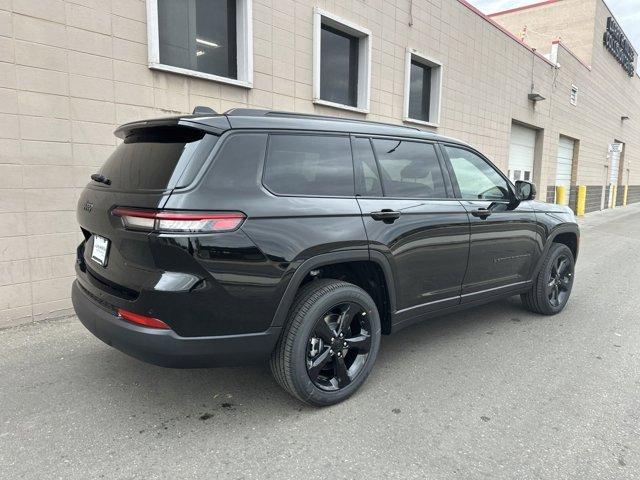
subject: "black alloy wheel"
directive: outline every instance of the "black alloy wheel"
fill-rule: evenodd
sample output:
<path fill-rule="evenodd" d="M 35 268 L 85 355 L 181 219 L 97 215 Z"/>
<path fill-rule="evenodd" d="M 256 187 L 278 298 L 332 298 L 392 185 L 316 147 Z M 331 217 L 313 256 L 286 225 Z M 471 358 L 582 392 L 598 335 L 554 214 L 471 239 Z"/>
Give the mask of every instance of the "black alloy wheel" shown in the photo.
<path fill-rule="evenodd" d="M 351 383 L 362 370 L 366 362 L 371 346 L 371 331 L 369 318 L 365 309 L 360 305 L 354 302 L 343 302 L 330 309 L 317 320 L 308 342 L 306 366 L 310 378 L 315 386 L 323 390 L 334 391 L 345 387 Z"/>
<path fill-rule="evenodd" d="M 276 380 L 286 391 L 299 400 L 313 406 L 327 406 L 341 402 L 357 391 L 367 378 L 373 367 L 380 346 L 381 324 L 376 303 L 366 291 L 356 285 L 335 279 L 319 279 L 311 281 L 300 289 L 289 312 L 288 318 L 271 358 L 271 369 Z"/>
<path fill-rule="evenodd" d="M 539 272 L 534 278 L 530 291 L 521 295 L 522 302 L 526 308 L 536 313 L 548 315 L 555 315 L 564 309 L 569 299 L 575 278 L 575 261 L 571 249 L 564 244 L 554 243 L 549 250 Z"/>
<path fill-rule="evenodd" d="M 557 308 L 565 304 L 568 298 L 573 278 L 573 272 L 572 263 L 566 254 L 561 254 L 556 259 L 549 272 L 549 280 L 547 284 L 547 290 L 549 301 L 552 306 Z"/>

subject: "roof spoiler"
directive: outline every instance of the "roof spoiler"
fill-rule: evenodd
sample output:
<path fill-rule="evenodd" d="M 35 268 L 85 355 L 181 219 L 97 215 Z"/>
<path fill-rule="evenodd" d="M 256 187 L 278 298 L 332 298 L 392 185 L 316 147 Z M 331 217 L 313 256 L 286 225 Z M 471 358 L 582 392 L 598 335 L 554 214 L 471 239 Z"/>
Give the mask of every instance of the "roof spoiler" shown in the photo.
<path fill-rule="evenodd" d="M 188 117 L 169 117 L 131 122 L 120 126 L 113 132 L 117 137 L 123 139 L 128 135 L 136 130 L 157 127 L 173 127 L 190 128 L 200 130 L 218 135 L 231 128 L 230 124 L 225 116 L 214 116 L 211 120 L 206 123 L 202 123 L 198 122 L 198 118 Z"/>
<path fill-rule="evenodd" d="M 193 111 L 193 115 L 216 115 L 217 113 L 216 111 L 209 107 L 205 106 L 196 106 Z"/>

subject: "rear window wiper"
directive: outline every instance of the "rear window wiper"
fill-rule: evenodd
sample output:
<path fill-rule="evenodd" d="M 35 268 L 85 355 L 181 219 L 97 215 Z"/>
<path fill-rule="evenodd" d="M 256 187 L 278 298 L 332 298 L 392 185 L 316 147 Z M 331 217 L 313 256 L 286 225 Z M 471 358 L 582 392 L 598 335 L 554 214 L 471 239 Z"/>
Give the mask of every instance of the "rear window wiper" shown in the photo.
<path fill-rule="evenodd" d="M 105 185 L 109 185 L 111 184 L 111 180 L 103 175 L 101 174 L 96 173 L 91 175 L 91 179 L 99 183 L 104 183 Z"/>

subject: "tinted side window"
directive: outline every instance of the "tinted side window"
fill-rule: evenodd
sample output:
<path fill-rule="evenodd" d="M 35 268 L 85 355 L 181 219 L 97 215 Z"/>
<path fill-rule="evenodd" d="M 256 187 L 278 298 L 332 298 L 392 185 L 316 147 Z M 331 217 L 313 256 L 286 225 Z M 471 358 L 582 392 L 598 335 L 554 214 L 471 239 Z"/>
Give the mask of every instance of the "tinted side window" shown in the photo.
<path fill-rule="evenodd" d="M 282 135 L 276 134 L 270 136 L 264 175 L 264 183 L 273 193 L 291 195 L 338 196 L 354 196 L 354 189 L 353 164 L 351 154 L 350 140 L 347 136 Z"/>
<path fill-rule="evenodd" d="M 268 135 L 260 133 L 240 133 L 229 136 L 223 143 L 206 175 L 206 180 L 207 187 L 213 190 L 216 195 L 226 196 L 237 195 L 243 192 L 255 192 L 260 182 L 259 173 L 259 167 L 264 157 Z"/>
<path fill-rule="evenodd" d="M 356 178 L 356 193 L 363 196 L 369 196 L 378 197 L 382 196 L 382 189 L 378 171 L 370 140 L 367 138 L 355 138 L 353 142 L 353 147 L 354 167 Z"/>
<path fill-rule="evenodd" d="M 398 140 L 386 140 L 374 139 L 373 142 L 378 160 L 385 196 L 394 197 L 425 198 L 447 198 L 443 175 L 437 157 L 434 145 L 410 141 Z"/>
<path fill-rule="evenodd" d="M 461 194 L 462 198 L 473 199 L 502 200 L 509 198 L 509 189 L 508 184 L 489 163 L 477 155 L 467 150 L 453 147 L 446 146 L 445 148 L 449 157 Z"/>

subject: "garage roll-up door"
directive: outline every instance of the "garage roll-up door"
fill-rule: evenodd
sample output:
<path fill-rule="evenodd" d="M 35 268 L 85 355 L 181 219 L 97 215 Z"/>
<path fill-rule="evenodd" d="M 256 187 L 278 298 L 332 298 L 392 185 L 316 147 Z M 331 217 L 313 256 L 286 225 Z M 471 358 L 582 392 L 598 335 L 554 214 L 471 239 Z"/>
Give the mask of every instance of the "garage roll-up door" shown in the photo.
<path fill-rule="evenodd" d="M 557 156 L 556 179 L 556 185 L 560 185 L 570 187 L 571 183 L 571 177 L 573 158 L 574 144 L 574 140 L 560 135 Z"/>
<path fill-rule="evenodd" d="M 511 133 L 509 160 L 509 177 L 512 181 L 521 180 L 532 181 L 535 154 L 536 130 L 519 125 L 513 123 Z"/>

